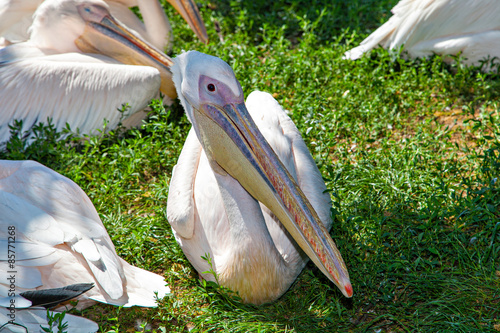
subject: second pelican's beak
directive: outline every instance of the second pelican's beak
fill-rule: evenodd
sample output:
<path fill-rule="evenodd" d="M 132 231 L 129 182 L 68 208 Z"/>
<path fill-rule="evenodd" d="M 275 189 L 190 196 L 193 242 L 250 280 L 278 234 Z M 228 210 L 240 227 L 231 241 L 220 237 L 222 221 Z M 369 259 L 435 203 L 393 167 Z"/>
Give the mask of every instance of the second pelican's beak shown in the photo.
<path fill-rule="evenodd" d="M 346 266 L 340 253 L 326 229 L 308 200 L 256 126 L 244 103 L 230 104 L 224 106 L 208 103 L 200 105 L 193 113 L 201 142 L 209 157 L 234 178 L 255 198 L 264 204 L 273 212 L 297 243 L 320 269 L 341 291 L 347 297 L 352 297 L 353 292 Z"/>
<path fill-rule="evenodd" d="M 172 75 L 169 68 L 173 63 L 172 59 L 156 48 L 132 33 L 125 27 L 114 19 L 105 7 L 98 5 L 92 5 L 82 4 L 77 7 L 80 14 L 86 23 L 85 29 L 83 33 L 75 42 L 78 48 L 84 52 L 102 54 L 113 58 L 125 64 L 150 66 L 158 69 L 161 77 L 161 86 L 160 91 L 175 100 L 177 94 L 172 79 Z"/>
<path fill-rule="evenodd" d="M 204 22 L 202 19 L 198 9 L 196 5 L 193 1 L 189 0 L 167 0 L 181 15 L 202 42 L 206 44 L 208 43 L 208 38 Z"/>

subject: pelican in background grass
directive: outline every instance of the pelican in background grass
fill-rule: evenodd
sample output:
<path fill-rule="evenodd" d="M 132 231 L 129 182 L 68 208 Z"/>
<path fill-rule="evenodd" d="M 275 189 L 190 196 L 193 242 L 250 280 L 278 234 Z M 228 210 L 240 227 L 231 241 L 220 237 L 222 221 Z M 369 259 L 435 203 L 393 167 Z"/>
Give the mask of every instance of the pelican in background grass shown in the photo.
<path fill-rule="evenodd" d="M 173 36 L 171 27 L 159 0 L 106 0 L 111 14 L 129 29 L 133 31 L 157 48 L 169 52 L 172 48 Z M 23 42 L 29 40 L 29 35 L 28 30 L 33 21 L 33 15 L 36 10 L 43 0 L 18 0 L 16 1 L 0 0 L 0 34 L 4 39 L 4 44 L 9 44 Z M 197 7 L 193 2 L 177 0 L 167 0 L 181 15 L 203 43 L 208 43 L 208 38 L 207 33 Z M 129 9 L 132 7 L 138 7 L 143 18 L 144 23 Z"/>
<path fill-rule="evenodd" d="M 103 123 L 106 118 L 108 130 L 116 127 L 121 120 L 126 127 L 139 124 L 145 114 L 139 113 L 160 90 L 166 95 L 165 103 L 177 96 L 167 67 L 173 63 L 163 53 L 134 34 L 111 16 L 108 5 L 103 0 L 46 0 L 39 6 L 34 14 L 29 41 L 10 45 L 0 50 L 0 145 L 10 138 L 10 125 L 14 125 L 14 120 L 22 120 L 21 136 L 30 136 L 29 131 L 33 126 L 50 118 L 55 128 L 60 132 L 68 124 L 73 131 L 79 130 L 80 134 L 95 133 L 95 130 L 103 128 Z M 190 9 L 185 11 L 192 16 L 195 6 L 192 0 L 176 0 Z M 204 31 L 201 19 L 192 18 L 195 26 Z M 123 113 L 118 111 L 126 102 L 129 106 Z"/>
<path fill-rule="evenodd" d="M 238 293 L 243 301 L 258 304 L 275 300 L 287 290 L 304 267 L 309 257 L 346 297 L 352 297 L 353 291 L 344 261 L 327 230 L 331 226 L 330 211 L 330 198 L 320 174 L 296 127 L 277 102 L 268 93 L 256 92 L 249 95 L 245 106 L 242 89 L 231 68 L 221 59 L 193 51 L 175 57 L 172 73 L 178 96 L 193 126 L 172 174 L 167 203 L 167 217 L 177 241 L 191 263 L 205 279 L 217 282 Z M 210 257 L 212 267 L 202 257 Z M 215 274 L 205 273 L 212 269 Z"/>
<path fill-rule="evenodd" d="M 398 49 L 402 46 L 410 58 L 427 57 L 436 54 L 444 56 L 460 54 L 464 64 L 477 66 L 487 59 L 500 56 L 500 3 L 496 0 L 401 0 L 392 10 L 393 16 L 384 24 L 369 36 L 357 47 L 346 52 L 344 58 L 354 60 L 359 58 L 365 53 L 379 46 L 388 49 Z M 446 57 L 446 61 L 451 62 L 454 58 Z M 486 66 L 484 70 L 491 70 L 491 66 Z"/>
<path fill-rule="evenodd" d="M 8 308 L 13 302 L 19 311 L 35 305 L 32 299 L 19 294 L 29 291 L 65 287 L 69 285 L 92 282 L 95 286 L 78 297 L 77 309 L 81 309 L 98 302 L 127 307 L 133 306 L 156 307 L 156 298 L 162 298 L 171 291 L 161 276 L 130 265 L 117 255 L 113 244 L 89 198 L 76 183 L 35 161 L 0 161 L 0 277 L 0 307 Z M 15 274 L 15 294 L 10 294 L 8 276 Z M 67 309 L 65 304 L 56 307 L 60 310 Z M 0 316 L 6 314 L 2 309 Z M 15 260 L 8 261 L 13 255 Z M 31 309 L 25 311 L 30 314 Z"/>

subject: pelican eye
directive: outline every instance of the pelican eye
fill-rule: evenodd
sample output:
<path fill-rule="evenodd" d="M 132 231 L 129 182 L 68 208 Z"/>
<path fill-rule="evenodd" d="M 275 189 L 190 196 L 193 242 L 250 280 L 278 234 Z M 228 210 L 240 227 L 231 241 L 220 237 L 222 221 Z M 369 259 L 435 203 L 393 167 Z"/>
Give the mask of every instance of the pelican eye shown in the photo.
<path fill-rule="evenodd" d="M 215 92 L 216 90 L 216 86 L 214 84 L 210 83 L 207 86 L 207 90 L 210 92 Z"/>

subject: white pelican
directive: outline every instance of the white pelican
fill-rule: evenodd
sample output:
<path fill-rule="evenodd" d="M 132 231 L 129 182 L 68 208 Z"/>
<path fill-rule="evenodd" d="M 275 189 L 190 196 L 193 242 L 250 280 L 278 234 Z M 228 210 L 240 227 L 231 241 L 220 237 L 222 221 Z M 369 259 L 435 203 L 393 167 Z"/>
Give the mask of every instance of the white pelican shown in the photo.
<path fill-rule="evenodd" d="M 384 24 L 369 36 L 357 47 L 345 53 L 344 58 L 355 60 L 361 57 L 365 53 L 379 46 L 389 49 L 398 49 L 403 45 L 410 58 L 425 57 L 435 54 L 446 56 L 461 54 L 465 64 L 472 65 L 478 65 L 487 58 L 500 57 L 500 51 L 500 3 L 496 0 L 401 0 L 392 10 L 393 16 Z"/>
<path fill-rule="evenodd" d="M 73 284 L 94 283 L 94 287 L 78 297 L 77 309 L 93 305 L 96 301 L 121 306 L 139 306 L 152 307 L 156 306 L 155 293 L 162 299 L 170 290 L 161 276 L 130 265 L 116 254 L 114 246 L 90 200 L 80 187 L 67 178 L 36 162 L 30 161 L 0 161 L 0 306 L 8 308 L 13 304 L 19 309 L 31 307 L 32 302 L 19 294 L 26 291 L 65 287 Z M 65 309 L 64 304 L 56 309 Z"/>
<path fill-rule="evenodd" d="M 220 59 L 192 51 L 176 56 L 172 69 L 173 77 L 179 98 L 193 126 L 172 175 L 167 204 L 167 217 L 177 240 L 190 262 L 205 279 L 218 282 L 239 293 L 244 301 L 259 304 L 277 299 L 288 289 L 305 265 L 308 256 L 338 287 L 346 297 L 352 297 L 353 291 L 345 264 L 326 228 L 330 227 L 330 199 L 320 174 L 297 129 L 276 101 L 267 93 L 255 92 L 248 97 L 246 109 L 241 87 L 230 67 Z M 211 267 L 200 257 L 210 255 L 217 278 L 205 272 Z"/>
<path fill-rule="evenodd" d="M 16 118 L 23 121 L 22 132 L 29 131 L 33 125 L 51 118 L 57 130 L 65 129 L 67 122 L 73 130 L 79 129 L 83 135 L 103 127 L 104 118 L 109 121 L 107 128 L 113 128 L 123 119 L 129 117 L 123 123 L 130 126 L 137 124 L 138 119 L 130 117 L 147 106 L 148 102 L 157 94 L 159 89 L 170 98 L 175 98 L 176 94 L 168 68 L 172 60 L 163 53 L 132 34 L 109 14 L 108 5 L 101 0 L 45 0 L 35 12 L 29 41 L 11 45 L 0 50 L 0 144 L 5 143 L 10 137 L 10 126 Z M 125 103 L 129 103 L 129 109 L 123 113 L 117 111 Z M 190 4 L 193 0 L 182 0 L 182 3 Z M 123 64 L 142 65 L 146 66 L 131 66 Z"/>
<path fill-rule="evenodd" d="M 110 14 L 131 30 L 160 50 L 171 51 L 173 39 L 172 29 L 159 0 L 104 0 L 109 6 Z M 29 37 L 28 29 L 32 23 L 34 13 L 43 0 L 18 0 L 16 1 L 0 0 L 0 36 L 4 36 L 5 44 L 17 43 L 27 41 Z M 180 0 L 167 0 L 182 16 L 187 22 L 203 43 L 207 42 L 208 38 L 204 24 L 199 13 L 198 9 L 194 3 Z M 138 6 L 143 18 L 144 23 L 128 8 Z"/>

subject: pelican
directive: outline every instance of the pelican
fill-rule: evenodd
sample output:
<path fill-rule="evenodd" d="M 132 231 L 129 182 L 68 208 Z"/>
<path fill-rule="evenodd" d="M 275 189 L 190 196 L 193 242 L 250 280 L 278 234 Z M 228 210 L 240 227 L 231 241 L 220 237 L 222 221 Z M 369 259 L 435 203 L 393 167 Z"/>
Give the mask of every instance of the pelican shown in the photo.
<path fill-rule="evenodd" d="M 0 161 L 0 277 L 0 307 L 10 308 L 12 304 L 18 309 L 28 308 L 33 305 L 32 300 L 20 294 L 27 291 L 65 287 L 69 285 L 84 283 L 93 283 L 94 287 L 78 297 L 77 309 L 81 309 L 98 302 L 127 307 L 133 306 L 156 307 L 156 297 L 163 298 L 170 290 L 161 276 L 130 265 L 117 255 L 113 244 L 88 196 L 73 181 L 34 161 L 5 161 Z M 65 309 L 67 305 L 62 304 L 55 309 Z"/>
<path fill-rule="evenodd" d="M 389 49 L 398 49 L 403 46 L 409 57 L 413 58 L 430 56 L 435 53 L 444 56 L 461 54 L 464 63 L 468 65 L 478 65 L 486 59 L 500 56 L 500 22 L 498 18 L 500 14 L 500 7 L 498 1 L 494 0 L 401 0 L 392 10 L 393 16 L 384 24 L 369 36 L 357 47 L 346 52 L 343 58 L 355 60 L 359 58 L 365 53 L 379 46 Z M 449 62 L 452 58 L 444 58 Z M 484 69 L 490 70 L 491 66 Z"/>
<path fill-rule="evenodd" d="M 159 1 L 157 0 L 105 0 L 108 5 L 111 15 L 152 45 L 161 50 L 171 51 L 173 39 L 172 30 L 168 19 Z M 9 44 L 23 42 L 29 40 L 29 35 L 28 30 L 32 23 L 34 13 L 43 0 L 22 0 L 12 1 L 2 0 L 0 3 L 0 36 L 4 36 L 4 44 Z M 190 26 L 204 44 L 208 42 L 208 38 L 204 24 L 197 7 L 192 2 L 177 0 L 166 0 L 177 10 Z M 131 7 L 138 7 L 143 17 L 144 23 L 129 9 Z"/>
<path fill-rule="evenodd" d="M 31 27 L 30 39 L 26 42 L 11 45 L 0 50 L 0 115 L 0 145 L 10 138 L 10 126 L 17 119 L 22 121 L 22 135 L 40 122 L 46 122 L 49 117 L 58 131 L 63 130 L 68 123 L 73 131 L 78 129 L 81 134 L 93 133 L 103 127 L 103 121 L 107 120 L 107 129 L 114 128 L 122 119 L 125 126 L 137 125 L 144 115 L 136 113 L 146 107 L 151 99 L 161 90 L 166 96 L 165 103 L 177 96 L 167 67 L 173 63 L 169 57 L 129 31 L 111 16 L 108 5 L 103 0 L 45 0 L 36 10 Z M 123 113 L 118 111 L 125 102 L 129 107 Z M 191 0 L 178 0 L 183 4 L 194 6 Z"/>
<path fill-rule="evenodd" d="M 258 92 L 251 93 L 245 106 L 242 89 L 231 68 L 221 59 L 190 50 L 175 58 L 172 72 L 179 99 L 193 125 L 172 175 L 167 202 L 167 217 L 177 241 L 188 259 L 203 278 L 217 282 L 238 293 L 244 302 L 259 304 L 275 300 L 287 290 L 304 267 L 308 256 L 346 297 L 352 297 L 353 291 L 344 261 L 327 230 L 331 225 L 330 212 L 330 199 L 321 176 L 296 127 L 280 106 L 269 94 Z M 212 269 L 215 274 L 206 273 Z M 212 267 L 208 263 L 209 256 Z"/>

